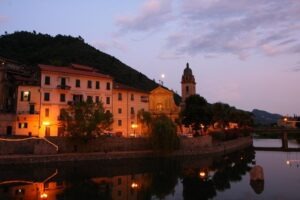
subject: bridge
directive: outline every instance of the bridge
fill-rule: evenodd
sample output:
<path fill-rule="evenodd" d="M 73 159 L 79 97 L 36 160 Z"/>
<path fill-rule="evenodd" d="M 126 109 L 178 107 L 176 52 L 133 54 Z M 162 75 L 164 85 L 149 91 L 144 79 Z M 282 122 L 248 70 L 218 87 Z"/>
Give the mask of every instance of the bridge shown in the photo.
<path fill-rule="evenodd" d="M 288 132 L 280 132 L 281 136 L 282 146 L 280 147 L 254 147 L 254 150 L 261 151 L 276 151 L 293 152 L 300 152 L 300 148 L 289 148 L 288 145 Z M 299 130 L 297 130 L 299 134 Z"/>

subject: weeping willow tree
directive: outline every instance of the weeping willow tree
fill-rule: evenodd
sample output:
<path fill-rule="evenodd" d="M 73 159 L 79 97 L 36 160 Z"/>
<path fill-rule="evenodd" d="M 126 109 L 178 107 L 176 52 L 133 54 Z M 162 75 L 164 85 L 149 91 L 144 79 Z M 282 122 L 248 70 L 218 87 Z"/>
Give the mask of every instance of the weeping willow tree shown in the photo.
<path fill-rule="evenodd" d="M 149 135 L 151 131 L 151 127 L 152 117 L 151 113 L 142 109 L 138 111 L 137 116 L 138 120 L 141 125 L 142 134 L 145 136 L 149 136 Z"/>
<path fill-rule="evenodd" d="M 165 115 L 161 115 L 156 118 L 154 118 L 151 124 L 151 133 L 150 137 L 152 141 L 153 147 L 156 150 L 166 150 L 166 151 L 178 149 L 179 147 L 179 139 L 176 132 L 176 126 L 172 120 Z"/>

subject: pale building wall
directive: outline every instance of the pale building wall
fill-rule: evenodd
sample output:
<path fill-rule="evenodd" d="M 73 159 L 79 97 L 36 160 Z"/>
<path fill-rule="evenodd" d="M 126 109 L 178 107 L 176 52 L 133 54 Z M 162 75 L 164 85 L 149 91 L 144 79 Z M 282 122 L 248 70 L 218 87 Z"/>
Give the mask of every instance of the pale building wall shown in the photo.
<path fill-rule="evenodd" d="M 144 109 L 142 110 L 147 111 L 149 110 L 149 106 L 148 102 L 142 102 L 142 96 L 146 96 L 148 98 L 149 94 L 148 93 L 144 93 L 133 90 L 119 89 L 114 89 L 113 92 L 113 117 L 114 115 L 113 131 L 118 135 L 122 134 L 121 135 L 125 137 L 134 136 L 139 136 L 143 135 L 142 131 L 142 127 L 137 118 L 138 111 Z M 132 124 L 136 124 L 137 126 L 136 128 L 132 129 Z M 119 94 L 121 94 L 123 100 L 119 100 Z M 131 113 L 131 108 L 133 108 L 134 112 L 135 113 Z M 131 99 L 132 94 L 133 95 L 133 99 Z M 121 123 L 120 125 L 120 121 L 121 119 Z"/>
<path fill-rule="evenodd" d="M 18 93 L 17 100 L 16 115 L 17 117 L 15 123 L 15 129 L 14 133 L 17 135 L 28 136 L 38 136 L 39 132 L 40 108 L 40 87 L 38 86 L 18 86 L 17 95 Z M 29 97 L 28 95 L 30 95 L 30 99 Z"/>
<path fill-rule="evenodd" d="M 58 129 L 60 125 L 59 117 L 60 115 L 60 110 L 64 108 L 68 108 L 68 102 L 73 102 L 73 95 L 82 95 L 85 102 L 88 96 L 92 97 L 94 102 L 98 96 L 99 100 L 103 102 L 104 109 L 112 112 L 112 78 L 105 78 L 94 76 L 87 76 L 75 74 L 67 73 L 58 73 L 54 71 L 42 71 L 41 76 L 41 91 L 42 95 L 41 102 L 41 123 L 40 136 L 42 137 L 46 136 L 46 128 L 50 130 L 50 136 L 58 136 Z M 65 78 L 67 87 L 64 89 L 59 88 L 59 85 L 61 85 L 61 78 Z M 45 93 L 49 93 L 50 97 L 49 101 L 45 101 L 44 96 Z M 46 76 L 50 77 L 50 85 L 45 84 Z M 65 101 L 61 102 L 60 97 L 61 94 L 65 94 Z M 100 88 L 96 90 L 96 81 L 100 82 Z M 80 80 L 80 87 L 76 87 L 76 80 Z M 88 89 L 88 81 L 92 81 L 92 87 Z M 47 117 L 46 113 L 46 109 L 49 109 L 49 116 Z M 110 90 L 107 89 L 107 83 L 111 84 L 110 85 Z M 106 98 L 110 98 L 110 103 L 106 102 Z"/>

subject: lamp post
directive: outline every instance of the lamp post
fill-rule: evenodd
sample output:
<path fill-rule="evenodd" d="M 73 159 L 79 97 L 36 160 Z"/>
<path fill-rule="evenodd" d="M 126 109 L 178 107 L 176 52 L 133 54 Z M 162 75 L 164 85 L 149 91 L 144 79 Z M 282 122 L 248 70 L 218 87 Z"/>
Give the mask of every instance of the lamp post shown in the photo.
<path fill-rule="evenodd" d="M 138 126 L 138 125 L 134 123 L 130 125 L 132 126 L 131 127 L 133 130 L 134 137 L 136 137 L 136 135 L 135 131 Z"/>

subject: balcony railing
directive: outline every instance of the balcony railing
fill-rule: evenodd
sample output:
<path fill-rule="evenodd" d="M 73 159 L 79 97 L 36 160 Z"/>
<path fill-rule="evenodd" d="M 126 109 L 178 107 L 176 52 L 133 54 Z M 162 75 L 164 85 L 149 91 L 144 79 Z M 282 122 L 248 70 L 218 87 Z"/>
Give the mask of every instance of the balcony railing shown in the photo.
<path fill-rule="evenodd" d="M 72 89 L 71 88 L 71 86 L 65 85 L 57 85 L 57 89 L 68 90 Z"/>
<path fill-rule="evenodd" d="M 37 115 L 41 112 L 37 111 L 32 112 L 30 111 L 18 111 L 17 114 L 22 115 Z"/>

